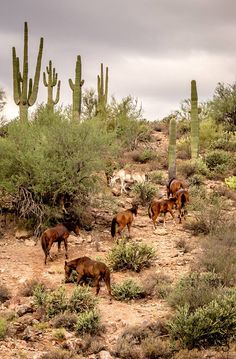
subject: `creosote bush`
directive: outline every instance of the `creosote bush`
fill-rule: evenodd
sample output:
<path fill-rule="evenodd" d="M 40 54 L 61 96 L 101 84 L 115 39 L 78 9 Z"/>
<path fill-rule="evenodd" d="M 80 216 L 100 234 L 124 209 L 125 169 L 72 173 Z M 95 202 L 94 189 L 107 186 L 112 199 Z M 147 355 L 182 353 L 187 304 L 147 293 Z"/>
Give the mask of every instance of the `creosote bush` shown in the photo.
<path fill-rule="evenodd" d="M 43 289 L 47 290 L 46 289 L 45 285 L 40 280 L 36 279 L 30 279 L 25 282 L 20 290 L 20 295 L 27 297 L 32 296 L 33 296 L 35 288 L 39 286 Z"/>
<path fill-rule="evenodd" d="M 70 298 L 68 303 L 68 307 L 71 312 L 82 313 L 86 311 L 90 311 L 94 309 L 95 309 L 97 302 L 96 298 L 93 297 L 91 293 L 89 289 L 90 288 L 86 288 L 79 286 L 77 286 L 74 290 Z"/>
<path fill-rule="evenodd" d="M 61 327 L 65 328 L 69 330 L 74 330 L 76 322 L 77 322 L 77 315 L 73 313 L 67 312 L 64 313 L 56 315 L 53 321 L 53 327 L 56 328 L 61 328 Z"/>
<path fill-rule="evenodd" d="M 0 284 L 0 303 L 2 303 L 6 301 L 11 298 L 11 295 L 8 289 L 5 285 Z"/>
<path fill-rule="evenodd" d="M 205 161 L 207 165 L 208 168 L 212 171 L 224 172 L 225 170 L 229 169 L 232 163 L 232 155 L 225 151 L 221 150 L 215 150 L 208 152 L 205 157 Z"/>
<path fill-rule="evenodd" d="M 150 149 L 145 149 L 141 152 L 135 152 L 137 153 L 133 155 L 133 160 L 137 162 L 144 163 L 146 163 L 157 158 L 157 153 L 154 151 Z"/>
<path fill-rule="evenodd" d="M 168 300 L 169 304 L 176 308 L 180 306 L 188 305 L 189 311 L 193 311 L 200 307 L 202 307 L 210 302 L 217 297 L 220 292 L 222 292 L 222 288 L 220 284 L 220 279 L 216 274 L 208 272 L 204 273 L 193 272 L 188 275 L 180 279 L 168 296 Z"/>
<path fill-rule="evenodd" d="M 45 353 L 40 356 L 40 359 L 75 359 L 76 357 L 74 354 L 66 350 L 56 349 L 49 352 Z"/>
<path fill-rule="evenodd" d="M 7 323 L 5 319 L 4 318 L 0 318 L 0 340 L 5 338 L 7 331 Z"/>
<path fill-rule="evenodd" d="M 141 270 L 146 267 L 150 267 L 154 258 L 155 252 L 153 248 L 144 244 L 139 244 L 134 242 L 125 244 L 124 241 L 118 244 L 114 245 L 109 253 L 108 252 L 107 260 L 112 269 L 117 270 L 124 270 L 128 269 L 137 272 Z"/>
<path fill-rule="evenodd" d="M 131 279 L 128 279 L 123 282 L 119 284 L 113 285 L 112 289 L 112 293 L 114 297 L 118 300 L 123 301 L 128 301 L 132 299 L 136 299 L 141 298 L 145 296 L 145 292 L 143 287 L 135 282 L 135 281 Z"/>
<path fill-rule="evenodd" d="M 230 176 L 232 177 L 225 178 L 225 182 L 227 186 L 231 189 L 236 190 L 236 176 Z"/>
<path fill-rule="evenodd" d="M 195 347 L 206 347 L 212 345 L 227 345 L 231 339 L 235 338 L 236 332 L 236 291 L 228 291 L 227 293 L 219 296 L 204 306 L 196 309 L 195 311 L 191 312 L 188 305 L 186 305 L 179 307 L 175 315 L 169 324 L 170 332 L 173 339 L 178 339 L 183 348 L 191 349 Z"/>

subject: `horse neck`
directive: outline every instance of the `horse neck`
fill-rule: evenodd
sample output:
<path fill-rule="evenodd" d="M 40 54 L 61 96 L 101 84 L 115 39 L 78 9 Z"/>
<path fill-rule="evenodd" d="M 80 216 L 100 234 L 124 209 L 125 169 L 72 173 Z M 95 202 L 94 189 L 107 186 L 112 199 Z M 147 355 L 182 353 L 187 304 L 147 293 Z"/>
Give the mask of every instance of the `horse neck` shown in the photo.
<path fill-rule="evenodd" d="M 175 179 L 175 177 L 174 177 L 170 179 L 167 185 L 167 186 L 169 189 L 171 184 Z"/>
<path fill-rule="evenodd" d="M 137 208 L 136 207 L 132 207 L 130 210 L 131 213 L 136 215 L 137 213 Z"/>
<path fill-rule="evenodd" d="M 67 266 L 72 269 L 76 269 L 77 265 L 77 261 L 75 260 L 73 260 L 69 262 L 68 261 Z"/>

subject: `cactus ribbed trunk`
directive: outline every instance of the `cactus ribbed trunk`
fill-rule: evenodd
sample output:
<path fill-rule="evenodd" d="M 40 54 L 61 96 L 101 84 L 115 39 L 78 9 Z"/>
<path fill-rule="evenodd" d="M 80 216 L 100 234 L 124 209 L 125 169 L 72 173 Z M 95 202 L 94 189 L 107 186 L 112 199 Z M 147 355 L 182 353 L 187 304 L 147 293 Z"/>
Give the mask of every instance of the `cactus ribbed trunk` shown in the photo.
<path fill-rule="evenodd" d="M 97 79 L 97 113 L 104 113 L 106 110 L 108 95 L 108 67 L 106 67 L 105 79 L 105 83 L 104 81 L 103 64 L 101 63 L 100 77 L 98 74 Z"/>
<path fill-rule="evenodd" d="M 198 99 L 196 81 L 192 79 L 191 84 L 191 158 L 194 159 L 194 160 L 198 158 L 199 148 L 199 127 L 198 108 Z"/>
<path fill-rule="evenodd" d="M 175 177 L 176 177 L 176 122 L 175 118 L 173 118 L 170 120 L 169 127 L 169 137 L 168 156 L 168 174 L 169 180 L 170 180 Z"/>
<path fill-rule="evenodd" d="M 13 75 L 13 95 L 15 103 L 19 106 L 20 118 L 21 121 L 26 122 L 28 119 L 28 107 L 33 105 L 36 101 L 38 92 L 38 88 L 40 76 L 41 64 L 43 49 L 43 38 L 40 39 L 39 51 L 38 54 L 37 61 L 34 78 L 34 82 L 30 78 L 28 82 L 28 27 L 26 21 L 24 24 L 24 44 L 23 67 L 22 76 L 20 69 L 19 57 L 16 56 L 16 51 L 14 46 L 12 49 L 12 53 Z"/>
<path fill-rule="evenodd" d="M 77 58 L 75 72 L 75 82 L 73 83 L 72 79 L 69 79 L 69 84 L 72 91 L 72 120 L 76 122 L 79 122 L 80 120 L 82 104 L 82 87 L 84 83 L 84 80 L 82 80 L 82 71 L 81 56 L 78 55 Z"/>
<path fill-rule="evenodd" d="M 43 80 L 45 87 L 49 88 L 48 89 L 48 93 L 47 106 L 48 112 L 53 112 L 54 110 L 54 106 L 59 102 L 60 92 L 60 80 L 59 82 L 58 79 L 58 75 L 55 70 L 55 68 L 52 68 L 52 62 L 50 59 L 49 64 L 46 68 L 47 76 L 48 74 L 48 82 L 46 79 L 46 74 L 44 71 L 43 76 Z M 57 84 L 57 89 L 55 101 L 53 98 L 53 86 L 54 88 Z"/>

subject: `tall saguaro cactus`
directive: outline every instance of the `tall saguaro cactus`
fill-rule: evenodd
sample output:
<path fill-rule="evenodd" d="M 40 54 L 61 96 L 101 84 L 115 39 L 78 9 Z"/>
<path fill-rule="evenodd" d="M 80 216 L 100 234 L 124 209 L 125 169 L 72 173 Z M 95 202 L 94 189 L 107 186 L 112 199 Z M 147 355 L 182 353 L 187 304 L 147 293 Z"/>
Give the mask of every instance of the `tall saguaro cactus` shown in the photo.
<path fill-rule="evenodd" d="M 175 177 L 176 177 L 176 122 L 175 118 L 171 118 L 169 125 L 169 137 L 168 156 L 168 174 L 169 180 Z"/>
<path fill-rule="evenodd" d="M 58 82 L 58 75 L 55 70 L 56 69 L 52 67 L 52 62 L 50 59 L 49 64 L 46 68 L 46 71 L 48 76 L 48 81 L 46 78 L 46 74 L 44 71 L 43 74 L 43 82 L 45 86 L 46 88 L 47 86 L 48 92 L 47 107 L 49 112 L 53 112 L 54 108 L 55 105 L 59 102 L 60 92 L 60 83 L 61 85 L 60 79 Z M 56 97 L 54 101 L 53 99 L 53 86 L 54 88 L 57 84 L 57 88 Z"/>
<path fill-rule="evenodd" d="M 39 51 L 38 54 L 37 61 L 34 78 L 34 83 L 30 77 L 28 82 L 28 26 L 26 21 L 24 24 L 24 45 L 23 68 L 23 73 L 20 72 L 20 66 L 19 57 L 16 56 L 16 51 L 14 46 L 12 49 L 13 77 L 13 94 L 15 103 L 19 106 L 20 120 L 26 122 L 28 119 L 28 108 L 33 105 L 36 101 L 38 92 L 38 88 L 40 76 L 41 64 L 43 49 L 43 38 L 40 39 Z"/>
<path fill-rule="evenodd" d="M 191 158 L 195 160 L 198 156 L 199 148 L 199 127 L 198 108 L 198 99 L 196 81 L 192 79 L 191 84 Z"/>
<path fill-rule="evenodd" d="M 72 120 L 75 121 L 80 121 L 81 112 L 82 96 L 82 87 L 84 83 L 84 80 L 80 79 L 82 78 L 82 72 L 81 57 L 79 54 L 77 57 L 75 72 L 75 82 L 73 83 L 72 79 L 69 79 L 69 84 L 73 94 L 72 97 Z"/>
<path fill-rule="evenodd" d="M 105 112 L 106 107 L 107 103 L 108 95 L 108 67 L 106 67 L 105 80 L 104 82 L 103 64 L 101 63 L 100 77 L 98 74 L 97 79 L 97 93 L 98 91 L 97 112 L 100 113 Z"/>

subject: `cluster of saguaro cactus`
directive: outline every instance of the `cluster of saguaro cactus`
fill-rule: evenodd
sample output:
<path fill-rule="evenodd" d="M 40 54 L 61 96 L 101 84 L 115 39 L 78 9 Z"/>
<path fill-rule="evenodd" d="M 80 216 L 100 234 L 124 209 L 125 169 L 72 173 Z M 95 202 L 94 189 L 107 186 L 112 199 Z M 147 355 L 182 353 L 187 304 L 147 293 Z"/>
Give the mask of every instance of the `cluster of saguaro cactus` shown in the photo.
<path fill-rule="evenodd" d="M 101 62 L 100 77 L 98 74 L 97 79 L 97 93 L 98 91 L 97 100 L 97 113 L 104 113 L 106 109 L 108 96 L 108 67 L 106 67 L 105 79 L 104 81 L 103 65 Z"/>
<path fill-rule="evenodd" d="M 169 137 L 168 156 L 168 174 L 169 180 L 175 177 L 176 177 L 176 121 L 174 117 L 172 117 L 169 124 Z"/>
<path fill-rule="evenodd" d="M 56 69 L 52 67 L 52 62 L 50 59 L 49 64 L 46 68 L 46 73 L 44 72 L 43 73 L 43 82 L 46 87 L 47 87 L 48 91 L 47 107 L 49 112 L 53 112 L 55 104 L 56 104 L 59 102 L 60 92 L 60 81 L 58 81 L 58 75 L 55 70 Z M 57 89 L 55 101 L 53 98 L 53 86 L 54 88 L 57 84 Z M 47 73 L 48 77 L 48 81 L 46 78 L 46 74 Z"/>
<path fill-rule="evenodd" d="M 192 79 L 191 84 L 191 158 L 195 160 L 198 156 L 199 148 L 199 127 L 198 108 L 198 99 L 196 81 Z"/>
<path fill-rule="evenodd" d="M 82 87 L 84 83 L 84 80 L 82 80 L 82 72 L 81 57 L 79 54 L 77 57 L 75 72 L 75 79 L 74 84 L 72 80 L 73 79 L 69 79 L 69 84 L 73 94 L 72 97 L 72 117 L 73 121 L 80 121 L 81 112 L 82 96 Z"/>
<path fill-rule="evenodd" d="M 16 51 L 14 46 L 12 49 L 13 75 L 13 94 L 15 103 L 19 106 L 20 114 L 20 121 L 27 121 L 28 117 L 28 108 L 33 105 L 36 101 L 38 92 L 38 88 L 40 76 L 41 64 L 43 48 L 43 38 L 40 39 L 39 51 L 38 54 L 36 68 L 35 70 L 34 83 L 30 77 L 28 82 L 28 27 L 26 21 L 24 24 L 24 46 L 23 69 L 23 73 L 20 72 L 20 66 L 19 57 L 16 56 Z"/>

